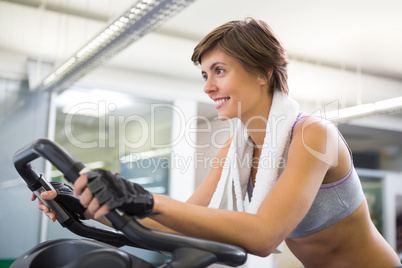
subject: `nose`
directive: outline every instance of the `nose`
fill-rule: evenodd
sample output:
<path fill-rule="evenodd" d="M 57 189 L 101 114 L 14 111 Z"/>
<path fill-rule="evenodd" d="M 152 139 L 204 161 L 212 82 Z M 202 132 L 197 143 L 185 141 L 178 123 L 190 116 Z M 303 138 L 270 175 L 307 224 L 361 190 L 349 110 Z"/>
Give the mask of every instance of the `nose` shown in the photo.
<path fill-rule="evenodd" d="M 210 94 L 217 91 L 217 87 L 215 83 L 214 83 L 211 78 L 210 80 L 207 80 L 205 85 L 204 88 L 204 92 L 209 95 Z"/>

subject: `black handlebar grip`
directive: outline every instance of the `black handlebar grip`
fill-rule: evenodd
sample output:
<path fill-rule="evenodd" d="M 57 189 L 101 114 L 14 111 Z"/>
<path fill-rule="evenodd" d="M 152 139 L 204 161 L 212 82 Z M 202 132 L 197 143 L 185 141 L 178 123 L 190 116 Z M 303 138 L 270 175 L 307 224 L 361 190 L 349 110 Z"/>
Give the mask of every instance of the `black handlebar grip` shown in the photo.
<path fill-rule="evenodd" d="M 47 139 L 39 139 L 34 141 L 30 144 L 21 149 L 14 154 L 14 164 L 17 170 L 24 179 L 28 185 L 35 183 L 35 181 L 27 181 L 25 178 L 30 176 L 32 172 L 32 167 L 31 169 L 28 163 L 39 157 L 43 157 L 49 161 L 59 170 L 64 174 L 64 176 L 69 182 L 74 183 L 77 178 L 82 174 L 89 171 L 84 164 L 80 162 L 75 160 L 69 153 L 60 146 L 53 142 Z"/>
<path fill-rule="evenodd" d="M 37 158 L 42 157 L 48 160 L 62 172 L 67 180 L 73 183 L 77 179 L 79 175 L 86 171 L 85 166 L 80 162 L 75 161 L 67 151 L 55 143 L 47 139 L 39 139 L 21 149 L 14 154 L 13 161 L 16 169 L 27 184 L 28 188 L 33 192 L 42 203 L 49 207 L 50 210 L 55 212 L 57 216 L 57 219 L 63 227 L 69 226 L 72 222 L 73 216 L 69 212 L 65 210 L 54 200 L 46 200 L 41 198 L 40 194 L 44 191 L 54 190 L 53 186 L 41 175 L 36 172 L 29 163 Z"/>

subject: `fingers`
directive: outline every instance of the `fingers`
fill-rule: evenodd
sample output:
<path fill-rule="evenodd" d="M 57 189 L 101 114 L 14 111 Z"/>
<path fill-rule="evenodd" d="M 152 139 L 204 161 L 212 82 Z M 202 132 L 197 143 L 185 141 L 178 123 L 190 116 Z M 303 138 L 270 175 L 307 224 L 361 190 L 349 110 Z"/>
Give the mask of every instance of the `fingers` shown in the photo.
<path fill-rule="evenodd" d="M 82 175 L 75 181 L 74 186 L 74 194 L 76 197 L 80 196 L 80 202 L 84 207 L 88 208 L 93 198 L 92 194 L 88 188 L 86 188 L 86 187 L 88 180 L 86 174 Z M 88 211 L 92 214 L 94 214 L 90 212 L 92 211 Z M 94 206 L 93 204 L 92 208 Z"/>
<path fill-rule="evenodd" d="M 86 188 L 81 195 L 80 199 L 80 203 L 85 207 L 89 207 L 90 204 L 93 199 L 93 198 L 92 194 L 88 188 Z"/>
<path fill-rule="evenodd" d="M 98 200 L 95 198 L 93 198 L 90 202 L 87 208 L 87 213 L 94 216 L 92 217 L 95 219 L 99 219 L 109 213 L 109 211 L 107 207 L 107 205 L 100 206 Z"/>
<path fill-rule="evenodd" d="M 104 204 L 101 208 L 97 210 L 94 216 L 95 219 L 99 219 L 108 214 L 109 213 L 109 209 L 108 209 L 106 204 Z"/>
<path fill-rule="evenodd" d="M 39 209 L 44 211 L 45 215 L 54 222 L 56 221 L 56 214 L 50 210 L 47 206 L 43 204 L 38 200 L 40 204 L 38 206 L 42 207 L 40 208 Z M 57 192 L 56 190 L 52 190 L 50 191 L 46 191 L 41 193 L 41 198 L 43 198 L 45 200 L 52 200 L 56 198 L 57 196 Z"/>
<path fill-rule="evenodd" d="M 53 212 L 45 205 L 38 199 L 38 209 L 44 212 L 46 216 L 54 222 L 56 219 L 56 214 Z M 54 199 L 57 195 L 57 191 L 53 190 L 49 191 L 46 191 L 41 193 L 41 198 L 42 198 L 46 200 L 50 200 Z M 33 201 L 37 199 L 36 195 L 32 193 L 31 197 L 31 201 Z"/>
<path fill-rule="evenodd" d="M 86 211 L 85 209 L 84 216 L 86 219 L 94 219 L 94 215 L 89 212 L 88 209 Z"/>
<path fill-rule="evenodd" d="M 53 221 L 54 223 L 56 219 L 56 214 L 54 212 L 50 211 L 51 210 L 38 199 L 38 209 L 43 211 L 47 217 Z"/>
<path fill-rule="evenodd" d="M 90 214 L 94 215 L 100 207 L 99 203 L 96 198 L 92 198 L 94 199 L 91 199 L 87 206 L 87 210 Z"/>
<path fill-rule="evenodd" d="M 80 202 L 83 206 L 87 208 L 87 213 L 94 216 L 95 219 L 99 219 L 105 215 L 109 213 L 109 211 L 106 205 L 100 206 L 98 200 L 94 198 L 90 190 L 86 187 L 88 182 L 88 178 L 87 178 L 86 174 L 83 174 L 75 181 L 74 186 L 74 195 L 77 196 L 81 196 L 80 198 Z"/>
<path fill-rule="evenodd" d="M 50 190 L 52 191 L 47 191 L 41 192 L 41 198 L 45 199 L 46 200 L 52 200 L 56 198 L 57 196 L 57 191 L 55 190 Z M 32 201 L 36 200 L 37 197 L 36 196 L 33 192 L 31 196 L 31 201 Z"/>
<path fill-rule="evenodd" d="M 86 187 L 88 180 L 86 174 L 83 174 L 75 181 L 74 186 L 74 195 L 77 196 L 82 195 L 83 192 Z"/>
<path fill-rule="evenodd" d="M 49 191 L 45 191 L 41 193 L 41 198 L 45 199 L 46 200 L 52 200 L 57 197 L 57 192 L 56 190 L 53 190 Z"/>

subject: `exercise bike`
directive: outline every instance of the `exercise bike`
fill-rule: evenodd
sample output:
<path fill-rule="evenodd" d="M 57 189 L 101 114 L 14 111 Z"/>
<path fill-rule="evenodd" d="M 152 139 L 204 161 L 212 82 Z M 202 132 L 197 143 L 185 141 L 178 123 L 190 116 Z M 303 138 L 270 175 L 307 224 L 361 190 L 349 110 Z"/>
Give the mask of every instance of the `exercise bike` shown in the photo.
<path fill-rule="evenodd" d="M 51 162 L 57 169 L 61 171 L 66 179 L 72 183 L 82 174 L 88 171 L 84 164 L 75 160 L 70 154 L 57 144 L 47 139 L 38 139 L 16 152 L 13 159 L 15 168 L 32 192 L 57 215 L 57 221 L 64 227 L 74 233 L 88 239 L 60 239 L 44 242 L 27 251 L 12 264 L 10 268 L 29 267 L 36 267 L 45 268 L 49 267 L 78 268 L 84 267 L 97 268 L 101 267 L 126 268 L 130 267 L 147 268 L 157 268 L 152 264 L 118 248 L 125 245 L 159 252 L 171 256 L 170 260 L 159 268 L 199 268 L 206 267 L 214 263 L 218 263 L 234 267 L 244 264 L 247 258 L 246 250 L 236 246 L 152 230 L 141 225 L 136 219 L 117 210 L 112 211 L 105 216 L 117 230 L 105 229 L 85 224 L 74 215 L 55 201 L 42 200 L 39 196 L 41 192 L 54 189 L 52 185 L 40 174 L 35 171 L 30 162 L 41 157 Z"/>

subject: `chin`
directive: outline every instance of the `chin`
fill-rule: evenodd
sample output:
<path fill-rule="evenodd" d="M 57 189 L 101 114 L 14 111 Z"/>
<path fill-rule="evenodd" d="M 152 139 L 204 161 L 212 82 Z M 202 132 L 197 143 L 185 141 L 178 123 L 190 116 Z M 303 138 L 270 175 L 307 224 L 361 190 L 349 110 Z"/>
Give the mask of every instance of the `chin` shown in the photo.
<path fill-rule="evenodd" d="M 221 121 L 226 121 L 231 119 L 235 117 L 225 114 L 219 114 L 218 112 L 218 119 Z"/>

